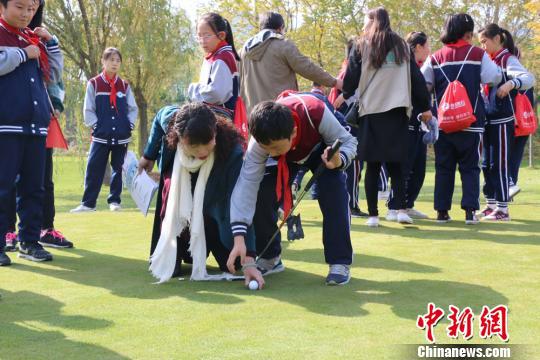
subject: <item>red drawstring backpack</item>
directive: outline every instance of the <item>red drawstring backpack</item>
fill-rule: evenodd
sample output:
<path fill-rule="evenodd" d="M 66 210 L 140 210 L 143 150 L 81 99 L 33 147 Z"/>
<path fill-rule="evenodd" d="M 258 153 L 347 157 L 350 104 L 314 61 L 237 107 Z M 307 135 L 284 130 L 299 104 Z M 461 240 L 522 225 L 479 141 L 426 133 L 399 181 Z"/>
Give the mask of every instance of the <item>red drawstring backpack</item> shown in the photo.
<path fill-rule="evenodd" d="M 476 117 L 465 87 L 458 79 L 469 55 L 474 46 L 471 46 L 465 57 L 465 58 L 455 80 L 451 81 L 444 72 L 442 68 L 435 58 L 436 57 L 432 57 L 449 84 L 446 89 L 438 106 L 438 111 L 439 129 L 447 133 L 457 132 L 467 128 L 476 121 Z"/>
<path fill-rule="evenodd" d="M 530 102 L 528 97 L 524 94 L 518 93 L 515 98 L 515 136 L 527 136 L 532 134 L 536 132 L 538 126 L 538 122 L 533 108 Z"/>
<path fill-rule="evenodd" d="M 248 122 L 248 118 L 247 113 L 244 102 L 240 96 L 238 96 L 235 107 L 233 123 L 238 131 L 247 142 L 249 137 Z"/>

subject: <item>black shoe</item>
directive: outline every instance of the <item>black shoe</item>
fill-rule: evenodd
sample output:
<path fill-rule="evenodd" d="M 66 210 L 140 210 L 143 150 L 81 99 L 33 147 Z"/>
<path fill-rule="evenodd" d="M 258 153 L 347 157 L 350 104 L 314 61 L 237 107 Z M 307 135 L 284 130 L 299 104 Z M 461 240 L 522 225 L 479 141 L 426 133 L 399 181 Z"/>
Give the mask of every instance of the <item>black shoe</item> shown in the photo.
<path fill-rule="evenodd" d="M 58 231 L 54 229 L 47 229 L 41 231 L 41 236 L 39 242 L 42 245 L 46 247 L 63 248 L 73 248 L 73 243 L 69 241 Z"/>
<path fill-rule="evenodd" d="M 42 246 L 38 243 L 25 243 L 21 242 L 19 245 L 19 257 L 29 260 L 38 262 L 45 261 L 51 261 L 53 258 L 51 254 L 48 251 L 44 250 Z"/>
<path fill-rule="evenodd" d="M 442 211 L 437 211 L 437 223 L 447 223 L 451 221 L 451 217 L 449 216 L 448 211 L 444 210 Z"/>
<path fill-rule="evenodd" d="M 11 261 L 9 257 L 8 257 L 3 249 L 1 250 L 0 251 L 0 266 L 7 266 L 11 265 Z"/>
<path fill-rule="evenodd" d="M 466 225 L 473 225 L 478 224 L 479 221 L 476 215 L 476 214 L 475 210 L 465 210 L 466 213 L 465 222 Z"/>
<path fill-rule="evenodd" d="M 362 211 L 358 208 L 354 208 L 352 209 L 351 210 L 351 216 L 356 218 L 361 217 L 367 217 L 370 215 Z"/>

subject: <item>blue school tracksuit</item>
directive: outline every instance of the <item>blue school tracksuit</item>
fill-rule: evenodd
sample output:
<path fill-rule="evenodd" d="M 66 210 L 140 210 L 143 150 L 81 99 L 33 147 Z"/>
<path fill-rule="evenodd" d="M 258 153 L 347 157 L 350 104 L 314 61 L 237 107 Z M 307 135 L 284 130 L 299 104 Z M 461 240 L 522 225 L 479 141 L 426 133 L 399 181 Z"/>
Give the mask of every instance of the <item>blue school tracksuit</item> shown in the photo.
<path fill-rule="evenodd" d="M 8 230 L 10 219 L 10 201 L 15 183 L 17 191 L 17 212 L 19 216 L 19 237 L 21 242 L 28 243 L 37 242 L 40 238 L 42 215 L 42 206 L 44 193 L 45 143 L 52 110 L 45 87 L 44 77 L 37 60 L 29 58 L 23 49 L 30 44 L 0 25 L 0 88 L 2 92 L 0 100 L 0 249 L 5 248 L 5 236 Z M 55 65 L 61 64 L 62 56 L 58 48 L 58 44 L 56 40 L 47 43 L 47 51 L 51 67 L 50 80 L 55 80 Z"/>
<path fill-rule="evenodd" d="M 502 79 L 498 85 L 489 88 L 488 99 L 486 106 L 486 130 L 484 134 L 484 147 L 482 168 L 484 173 L 485 183 L 483 190 L 488 204 L 496 204 L 498 208 L 506 209 L 509 201 L 509 188 L 511 180 L 510 166 L 509 161 L 511 157 L 511 147 L 514 140 L 514 131 L 515 121 L 513 101 L 519 89 L 525 90 L 531 87 L 534 82 L 534 77 L 523 68 L 516 57 L 511 54 L 507 49 L 503 49 L 493 59 L 497 65 L 501 67 L 503 75 Z M 501 99 L 496 95 L 497 89 L 509 80 L 514 83 L 514 90 L 511 90 L 509 95 Z"/>
<path fill-rule="evenodd" d="M 456 167 L 458 167 L 461 176 L 462 188 L 461 208 L 465 210 L 479 210 L 480 182 L 480 168 L 481 140 L 484 129 L 485 111 L 480 92 L 480 85 L 498 83 L 501 78 L 501 71 L 482 49 L 463 42 L 446 45 L 435 53 L 426 61 L 421 69 L 427 83 L 432 85 L 436 99 L 436 104 L 439 104 L 448 84 L 447 78 L 451 81 L 456 79 L 460 70 L 459 80 L 465 87 L 477 120 L 469 127 L 460 131 L 447 134 L 441 131 L 438 141 L 434 144 L 435 154 L 435 185 L 434 208 L 438 211 L 447 211 L 451 209 L 453 192 L 454 192 Z"/>
<path fill-rule="evenodd" d="M 108 204 L 115 203 L 120 204 L 122 187 L 122 167 L 127 150 L 128 144 L 131 140 L 131 132 L 134 128 L 137 117 L 138 109 L 128 83 L 117 76 L 115 80 L 115 86 L 117 90 L 116 105 L 111 104 L 110 97 L 111 88 L 103 73 L 89 80 L 87 87 L 84 109 L 84 118 L 85 124 L 93 129 L 91 145 L 88 158 L 85 179 L 85 189 L 81 204 L 91 208 L 96 208 L 96 202 L 100 192 L 109 156 L 112 169 L 110 188 L 110 193 L 107 200 Z"/>

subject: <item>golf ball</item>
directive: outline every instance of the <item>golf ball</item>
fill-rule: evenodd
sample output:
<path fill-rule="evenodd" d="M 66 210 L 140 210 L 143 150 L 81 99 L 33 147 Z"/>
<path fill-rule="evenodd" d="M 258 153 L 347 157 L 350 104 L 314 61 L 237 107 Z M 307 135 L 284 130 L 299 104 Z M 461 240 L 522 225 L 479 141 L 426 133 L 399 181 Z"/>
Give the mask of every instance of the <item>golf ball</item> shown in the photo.
<path fill-rule="evenodd" d="M 251 280 L 248 285 L 248 288 L 251 290 L 258 290 L 259 286 L 258 282 L 255 280 Z"/>

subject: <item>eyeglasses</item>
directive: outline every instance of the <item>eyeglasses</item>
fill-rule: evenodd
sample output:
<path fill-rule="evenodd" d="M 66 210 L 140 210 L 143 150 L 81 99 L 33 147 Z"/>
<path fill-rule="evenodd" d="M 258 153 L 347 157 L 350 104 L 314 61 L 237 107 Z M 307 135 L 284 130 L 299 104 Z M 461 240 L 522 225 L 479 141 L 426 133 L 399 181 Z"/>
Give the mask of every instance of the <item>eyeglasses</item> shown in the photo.
<path fill-rule="evenodd" d="M 215 34 L 205 34 L 207 35 L 200 36 L 196 36 L 196 40 L 200 42 L 203 41 L 210 39 L 216 36 Z"/>

